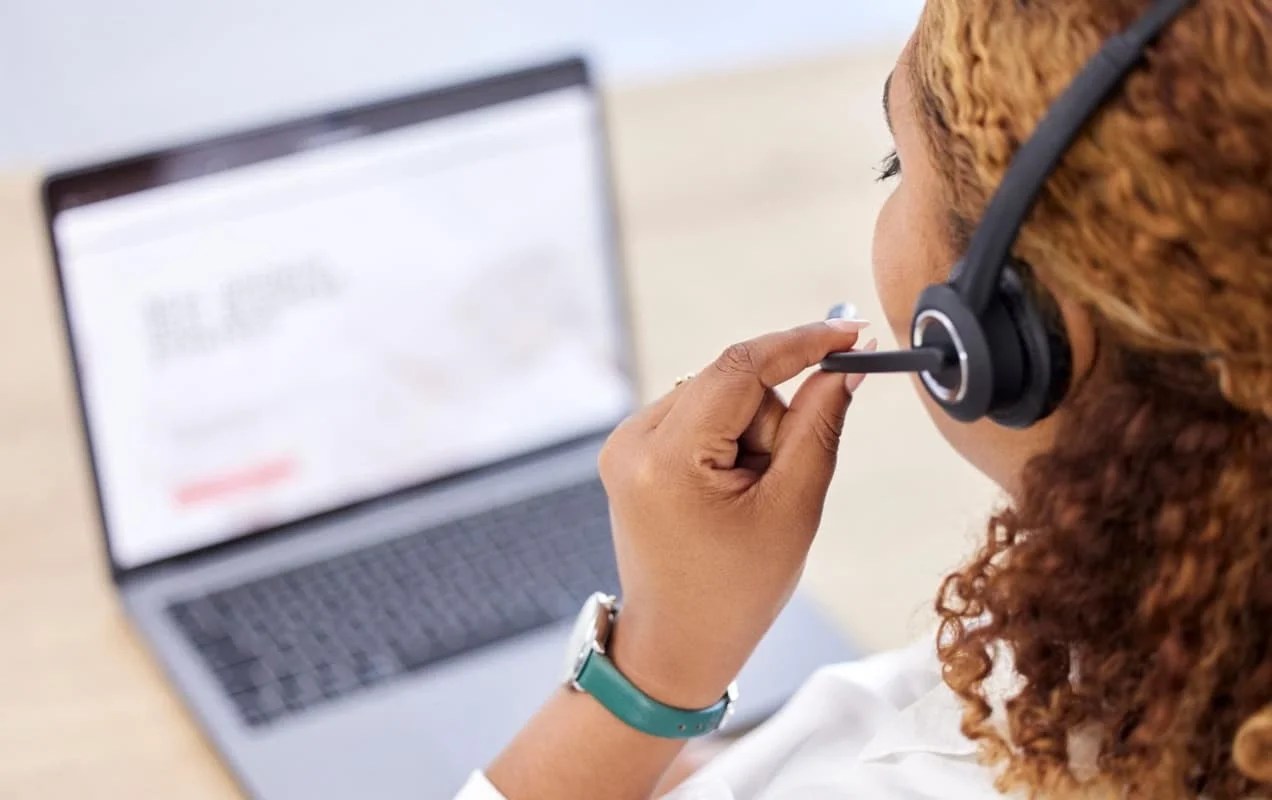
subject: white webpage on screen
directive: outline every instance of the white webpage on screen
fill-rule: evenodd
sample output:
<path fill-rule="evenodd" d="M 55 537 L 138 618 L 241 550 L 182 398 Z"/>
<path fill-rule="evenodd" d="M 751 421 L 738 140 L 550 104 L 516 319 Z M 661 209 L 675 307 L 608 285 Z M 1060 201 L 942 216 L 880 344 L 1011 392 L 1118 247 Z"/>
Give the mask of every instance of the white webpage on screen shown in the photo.
<path fill-rule="evenodd" d="M 583 89 L 569 89 L 201 177 L 62 212 L 54 223 L 112 550 L 120 567 L 136 566 L 600 429 L 621 417 L 633 400 L 623 367 L 622 330 L 612 294 L 604 185 L 593 101 Z"/>

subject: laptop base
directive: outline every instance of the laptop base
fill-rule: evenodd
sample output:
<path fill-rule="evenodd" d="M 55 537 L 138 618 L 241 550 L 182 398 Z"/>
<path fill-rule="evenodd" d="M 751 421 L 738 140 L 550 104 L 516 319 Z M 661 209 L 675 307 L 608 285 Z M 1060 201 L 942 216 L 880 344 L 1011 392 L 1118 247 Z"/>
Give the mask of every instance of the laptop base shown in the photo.
<path fill-rule="evenodd" d="M 328 521 L 252 548 L 238 548 L 197 565 L 185 564 L 150 573 L 124 586 L 124 602 L 144 637 L 249 796 L 264 800 L 346 798 L 449 798 L 473 771 L 487 765 L 562 681 L 564 650 L 570 624 L 557 624 L 450 659 L 385 684 L 324 703 L 264 727 L 247 726 L 214 675 L 166 610 L 172 599 L 203 587 L 209 590 L 310 560 L 330 557 L 490 507 L 593 479 L 600 438 L 546 457 L 402 499 L 390 506 Z M 731 726 L 742 731 L 774 711 L 817 667 L 860 656 L 807 597 L 798 593 L 740 677 L 741 698 Z"/>

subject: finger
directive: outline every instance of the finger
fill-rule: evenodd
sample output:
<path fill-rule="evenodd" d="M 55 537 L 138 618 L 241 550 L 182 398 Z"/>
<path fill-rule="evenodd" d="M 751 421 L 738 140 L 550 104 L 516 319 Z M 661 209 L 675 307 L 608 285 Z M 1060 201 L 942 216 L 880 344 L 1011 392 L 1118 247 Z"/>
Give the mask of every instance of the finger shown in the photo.
<path fill-rule="evenodd" d="M 767 392 L 820 362 L 828 353 L 849 349 L 856 344 L 859 332 L 867 323 L 845 320 L 833 320 L 806 325 L 782 332 L 769 334 L 728 348 L 711 366 L 686 385 L 683 401 L 674 405 L 665 419 L 681 431 L 693 431 L 696 437 L 711 442 L 736 442 L 748 428 L 758 412 Z"/>
<path fill-rule="evenodd" d="M 791 401 L 790 408 L 779 429 L 769 476 L 791 484 L 792 489 L 807 497 L 811 494 L 819 502 L 823 501 L 833 475 L 846 414 L 853 398 L 841 376 L 819 372 L 809 377 Z"/>
<path fill-rule="evenodd" d="M 633 429 L 647 432 L 657 427 L 665 418 L 671 409 L 683 394 L 687 382 L 676 385 L 671 391 L 634 413 L 625 424 L 630 425 Z"/>
<path fill-rule="evenodd" d="M 844 379 L 847 389 L 850 394 L 854 394 L 860 388 L 867 376 L 865 373 L 852 373 L 846 375 Z M 878 339 L 871 339 L 861 350 L 861 352 L 876 352 L 878 348 Z"/>
<path fill-rule="evenodd" d="M 787 411 L 787 406 L 774 390 L 770 390 L 765 393 L 759 409 L 750 424 L 739 439 L 740 449 L 748 454 L 772 454 L 779 426 Z"/>
<path fill-rule="evenodd" d="M 735 469 L 745 471 L 751 473 L 757 478 L 767 472 L 771 465 L 772 459 L 771 454 L 765 453 L 752 453 L 742 452 L 737 457 L 735 465 Z"/>
<path fill-rule="evenodd" d="M 650 446 L 649 439 L 652 432 L 676 401 L 683 390 L 684 383 L 678 383 L 670 392 L 641 408 L 620 423 L 610 434 L 601 453 L 598 465 L 601 470 L 603 480 L 609 475 L 614 475 L 626 470 L 621 465 L 632 460 L 633 455 L 646 450 Z"/>

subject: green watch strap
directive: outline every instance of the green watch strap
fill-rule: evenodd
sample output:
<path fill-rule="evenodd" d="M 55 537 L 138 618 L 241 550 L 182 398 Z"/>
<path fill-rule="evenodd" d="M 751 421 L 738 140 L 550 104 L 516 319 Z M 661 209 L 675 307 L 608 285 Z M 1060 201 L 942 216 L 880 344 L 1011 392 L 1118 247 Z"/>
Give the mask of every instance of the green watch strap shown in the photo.
<path fill-rule="evenodd" d="M 590 694 L 615 716 L 632 728 L 656 737 L 671 739 L 688 739 L 703 736 L 719 729 L 727 716 L 732 702 L 732 690 L 716 704 L 701 710 L 685 710 L 663 704 L 649 697 L 629 681 L 604 654 L 593 651 L 579 672 L 575 682 L 578 687 Z"/>

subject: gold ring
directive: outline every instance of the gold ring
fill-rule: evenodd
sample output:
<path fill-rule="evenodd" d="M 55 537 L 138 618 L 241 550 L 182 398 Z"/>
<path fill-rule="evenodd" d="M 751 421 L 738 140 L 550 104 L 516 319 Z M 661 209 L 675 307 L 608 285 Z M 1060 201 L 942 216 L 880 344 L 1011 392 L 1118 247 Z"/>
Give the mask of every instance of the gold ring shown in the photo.
<path fill-rule="evenodd" d="M 678 388 L 684 384 L 690 381 L 695 377 L 695 373 L 689 373 L 678 378 L 675 382 L 675 388 Z"/>

